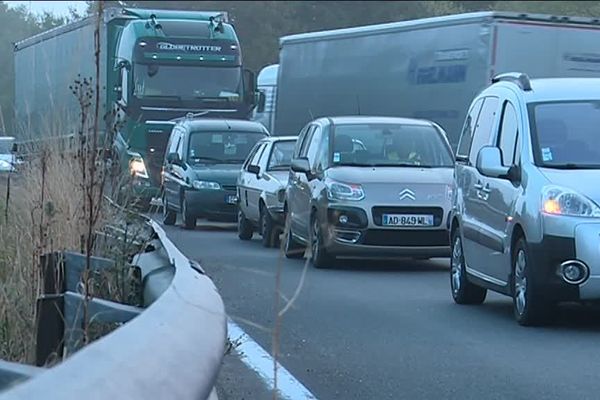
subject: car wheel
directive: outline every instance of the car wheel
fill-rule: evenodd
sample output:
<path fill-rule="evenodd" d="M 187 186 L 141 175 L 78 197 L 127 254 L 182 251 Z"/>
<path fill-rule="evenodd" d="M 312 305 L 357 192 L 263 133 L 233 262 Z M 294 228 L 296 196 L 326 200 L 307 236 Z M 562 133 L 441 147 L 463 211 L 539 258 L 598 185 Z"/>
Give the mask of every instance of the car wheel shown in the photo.
<path fill-rule="evenodd" d="M 287 259 L 299 259 L 304 257 L 305 250 L 301 244 L 296 241 L 293 237 L 290 218 L 289 213 L 286 212 L 285 222 L 286 228 L 284 231 L 285 240 L 284 245 L 284 253 Z"/>
<path fill-rule="evenodd" d="M 192 214 L 190 209 L 189 208 L 188 202 L 184 195 L 184 197 L 182 201 L 182 212 L 183 224 L 184 228 L 190 230 L 195 229 L 197 220 L 196 216 Z"/>
<path fill-rule="evenodd" d="M 169 225 L 167 226 L 173 225 L 175 224 L 177 216 L 177 214 L 169 208 L 168 202 L 166 198 L 166 195 L 163 195 L 162 204 L 163 202 L 163 221 L 164 225 Z"/>
<path fill-rule="evenodd" d="M 260 214 L 260 228 L 262 239 L 263 246 L 269 248 L 274 246 L 274 223 L 268 211 L 261 207 Z"/>
<path fill-rule="evenodd" d="M 513 307 L 515 318 L 520 325 L 527 326 L 543 325 L 549 322 L 556 308 L 556 304 L 542 292 L 535 282 L 534 270 L 525 239 L 521 237 L 516 243 L 513 253 L 512 285 L 513 301 Z"/>
<path fill-rule="evenodd" d="M 237 224 L 238 236 L 241 240 L 245 240 L 246 241 L 251 239 L 253 235 L 253 228 L 249 220 L 245 216 L 242 210 L 238 210 Z"/>
<path fill-rule="evenodd" d="M 457 229 L 452 234 L 451 269 L 450 279 L 452 296 L 454 300 L 457 304 L 482 304 L 486 298 L 487 290 L 468 281 L 461 237 Z"/>
<path fill-rule="evenodd" d="M 335 257 L 328 252 L 325 247 L 321 226 L 317 217 L 313 215 L 311 222 L 310 240 L 311 246 L 311 263 L 317 268 L 324 268 L 332 266 L 335 262 Z"/>

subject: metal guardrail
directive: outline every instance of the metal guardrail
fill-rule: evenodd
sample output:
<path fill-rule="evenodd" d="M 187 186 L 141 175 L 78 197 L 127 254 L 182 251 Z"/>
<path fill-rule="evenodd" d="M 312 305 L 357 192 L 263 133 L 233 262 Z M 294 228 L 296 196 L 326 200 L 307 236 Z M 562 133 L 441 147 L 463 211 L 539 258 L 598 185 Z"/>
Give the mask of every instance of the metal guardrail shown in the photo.
<path fill-rule="evenodd" d="M 5 363 L 0 365 L 0 378 L 12 379 L 16 385 L 0 394 L 0 400 L 21 399 L 69 400 L 74 399 L 126 399 L 130 400 L 167 399 L 195 400 L 216 398 L 214 386 L 225 350 L 226 336 L 226 316 L 223 303 L 214 284 L 204 273 L 198 264 L 186 258 L 168 238 L 160 225 L 150 220 L 155 237 L 143 253 L 137 254 L 132 263 L 140 267 L 144 290 L 144 309 L 98 299 L 88 305 L 90 314 L 106 321 L 129 321 L 123 326 L 81 349 L 61 363 L 51 368 L 45 369 Z M 77 326 L 81 321 L 71 313 L 80 306 L 82 299 L 77 290 L 74 278 L 81 264 L 71 253 L 71 270 L 65 269 L 64 293 L 54 296 L 52 304 L 56 304 L 56 299 L 61 298 L 62 304 L 56 309 L 63 310 L 65 326 Z M 77 349 L 78 335 L 72 331 L 68 336 L 63 333 L 62 339 L 66 349 Z M 94 259 L 91 270 L 106 268 L 112 260 Z M 29 380 L 18 383 L 30 376 Z"/>

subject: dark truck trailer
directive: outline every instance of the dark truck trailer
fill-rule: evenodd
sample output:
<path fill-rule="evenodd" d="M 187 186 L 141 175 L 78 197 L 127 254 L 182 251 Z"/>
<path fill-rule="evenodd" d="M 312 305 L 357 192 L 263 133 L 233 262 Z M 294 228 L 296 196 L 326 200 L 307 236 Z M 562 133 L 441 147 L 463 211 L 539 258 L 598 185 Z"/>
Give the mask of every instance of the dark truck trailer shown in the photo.
<path fill-rule="evenodd" d="M 455 149 L 467 109 L 474 96 L 490 83 L 492 76 L 502 72 L 521 71 L 534 78 L 570 76 L 577 77 L 600 76 L 600 22 L 595 19 L 512 13 L 480 12 L 288 36 L 280 39 L 279 69 L 274 131 L 277 135 L 296 134 L 311 119 L 323 116 L 353 115 L 357 114 L 422 118 L 432 120 L 444 127 Z"/>
<path fill-rule="evenodd" d="M 136 192 L 145 204 L 160 194 L 161 170 L 165 147 L 175 120 L 192 113 L 195 117 L 249 119 L 257 100 L 256 79 L 252 72 L 243 68 L 240 44 L 234 28 L 227 20 L 227 13 L 215 11 L 206 12 L 194 11 L 152 10 L 128 8 L 107 8 L 100 19 L 100 116 L 117 111 L 122 120 L 117 137 L 113 144 L 114 156 L 122 171 L 132 175 Z M 67 135 L 75 133 L 78 126 L 80 108 L 77 100 L 69 88 L 77 78 L 96 77 L 94 34 L 97 23 L 96 15 L 39 34 L 15 44 L 15 111 L 18 130 L 28 137 L 43 137 L 51 134 Z M 100 123 L 101 130 L 106 126 Z"/>

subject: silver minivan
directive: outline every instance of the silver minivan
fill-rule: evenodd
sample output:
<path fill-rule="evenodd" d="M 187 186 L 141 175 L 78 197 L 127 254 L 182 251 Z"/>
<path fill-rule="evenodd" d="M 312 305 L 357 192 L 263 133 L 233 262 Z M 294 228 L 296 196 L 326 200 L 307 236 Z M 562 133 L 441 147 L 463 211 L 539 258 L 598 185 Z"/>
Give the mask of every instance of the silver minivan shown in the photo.
<path fill-rule="evenodd" d="M 487 288 L 511 296 L 515 318 L 521 325 L 534 325 L 546 322 L 553 316 L 556 303 L 570 301 L 600 300 L 600 174 L 600 150 L 597 145 L 600 122 L 600 78 L 570 78 L 530 80 L 525 74 L 511 73 L 495 77 L 492 84 L 475 98 L 470 106 L 457 151 L 455 172 L 456 188 L 451 229 L 451 290 L 454 300 L 461 304 L 480 304 L 485 300 Z"/>
<path fill-rule="evenodd" d="M 300 134 L 293 155 L 285 198 L 284 211 L 287 229 L 283 247 L 287 257 L 303 257 L 305 248 L 309 248 L 312 264 L 318 268 L 332 266 L 337 257 L 408 257 L 425 258 L 450 255 L 448 225 L 453 178 L 453 158 L 451 148 L 443 130 L 433 122 L 414 119 L 382 117 L 353 116 L 345 117 L 320 118 L 307 124 Z"/>

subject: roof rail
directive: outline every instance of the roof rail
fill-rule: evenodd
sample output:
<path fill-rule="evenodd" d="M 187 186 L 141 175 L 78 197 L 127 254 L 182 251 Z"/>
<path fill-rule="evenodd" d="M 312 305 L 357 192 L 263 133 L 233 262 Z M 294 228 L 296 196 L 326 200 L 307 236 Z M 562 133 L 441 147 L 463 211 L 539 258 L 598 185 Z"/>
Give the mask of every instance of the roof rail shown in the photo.
<path fill-rule="evenodd" d="M 531 91 L 532 89 L 530 80 L 527 74 L 523 73 L 515 72 L 510 73 L 505 73 L 496 75 L 492 79 L 492 84 L 502 81 L 512 82 L 517 84 L 522 90 L 527 91 Z"/>

